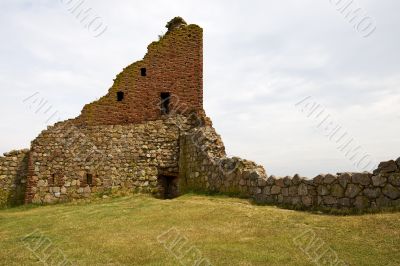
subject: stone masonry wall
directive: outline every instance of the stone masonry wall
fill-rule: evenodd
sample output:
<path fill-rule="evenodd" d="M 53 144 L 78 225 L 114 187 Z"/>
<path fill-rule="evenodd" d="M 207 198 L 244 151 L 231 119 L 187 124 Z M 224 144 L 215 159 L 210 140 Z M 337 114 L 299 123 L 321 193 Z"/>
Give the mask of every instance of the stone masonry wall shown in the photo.
<path fill-rule="evenodd" d="M 170 92 L 170 108 L 181 114 L 188 114 L 194 111 L 203 111 L 203 29 L 196 25 L 182 25 L 171 30 L 157 42 L 151 43 L 148 47 L 148 52 L 142 60 L 132 64 L 124 69 L 116 78 L 107 95 L 97 101 L 87 105 L 83 109 L 81 115 L 74 121 L 78 125 L 110 125 L 136 123 L 160 119 L 162 115 L 160 110 L 161 100 L 161 93 Z M 117 101 L 117 92 L 124 92 L 124 97 L 123 101 Z M 142 76 L 142 68 L 146 68 L 146 76 Z"/>
<path fill-rule="evenodd" d="M 252 162 L 238 158 L 227 158 L 223 144 L 219 136 L 211 126 L 194 129 L 182 136 L 180 164 L 180 179 L 182 190 L 187 191 L 193 190 L 219 192 L 253 198 L 256 202 L 280 205 L 297 208 L 310 209 L 314 208 L 341 209 L 377 209 L 387 207 L 400 207 L 400 158 L 396 161 L 382 162 L 374 173 L 347 173 L 320 175 L 310 180 L 299 176 L 279 178 L 272 176 L 267 176 L 263 167 Z"/>
<path fill-rule="evenodd" d="M 29 150 L 20 150 L 18 151 L 13 151 L 4 154 L 4 157 L 0 157 L 0 208 L 10 206 L 14 206 L 22 204 L 24 201 L 27 173 L 28 160 Z"/>
<path fill-rule="evenodd" d="M 250 197 L 258 183 L 267 179 L 264 168 L 250 161 L 241 159 L 237 157 L 230 158 L 226 157 L 225 148 L 220 136 L 216 132 L 214 128 L 210 125 L 206 125 L 192 129 L 181 136 L 180 151 L 180 183 L 181 191 L 190 191 L 219 192 L 242 196 L 243 197 Z"/>
<path fill-rule="evenodd" d="M 166 174 L 174 176 L 178 176 L 179 136 L 179 129 L 186 125 L 186 118 L 182 116 L 178 116 L 160 120 L 151 121 L 141 124 L 77 127 L 70 121 L 60 123 L 43 131 L 37 139 L 33 141 L 29 160 L 30 172 L 30 177 L 27 190 L 26 203 L 53 203 L 88 197 L 100 194 L 124 191 L 130 193 L 134 192 L 157 193 L 157 179 L 159 174 Z M 181 127 L 175 125 L 179 119 Z"/>
<path fill-rule="evenodd" d="M 374 173 L 345 173 L 320 175 L 311 180 L 299 176 L 279 178 L 267 175 L 263 167 L 253 162 L 235 157 L 229 159 L 226 155 L 224 144 L 212 125 L 211 120 L 201 113 L 191 117 L 179 115 L 169 116 L 161 120 L 150 121 L 141 124 L 76 127 L 72 121 L 65 121 L 47 129 L 32 143 L 31 151 L 14 151 L 0 158 L 0 202 L 2 206 L 18 204 L 22 202 L 27 172 L 28 176 L 25 199 L 27 203 L 54 203 L 106 194 L 123 192 L 132 193 L 139 192 L 157 194 L 160 190 L 158 179 L 160 175 L 177 176 L 180 194 L 190 191 L 217 192 L 254 199 L 257 203 L 265 203 L 305 209 L 375 209 L 400 206 L 400 159 L 381 163 Z"/>
<path fill-rule="evenodd" d="M 319 207 L 331 209 L 377 209 L 387 207 L 400 207 L 400 160 L 397 160 L 397 164 L 393 161 L 385 162 L 381 163 L 378 168 L 373 174 L 368 172 L 360 173 L 340 173 L 336 175 L 319 175 L 311 180 L 301 178 L 297 175 L 292 178 L 287 177 L 281 178 L 269 177 L 266 182 L 256 187 L 252 196 L 257 201 L 263 203 L 282 204 L 302 208 L 319 208 Z"/>

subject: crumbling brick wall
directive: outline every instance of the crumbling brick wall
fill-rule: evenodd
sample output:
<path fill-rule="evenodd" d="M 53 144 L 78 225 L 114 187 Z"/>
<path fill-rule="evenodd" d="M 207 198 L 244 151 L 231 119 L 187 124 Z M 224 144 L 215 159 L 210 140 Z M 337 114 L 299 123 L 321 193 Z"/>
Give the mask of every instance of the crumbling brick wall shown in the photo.
<path fill-rule="evenodd" d="M 20 205 L 24 202 L 25 190 L 27 178 L 27 170 L 28 162 L 29 150 L 20 150 L 16 151 L 12 151 L 4 154 L 4 157 L 0 157 L 0 208 L 3 207 Z"/>
<path fill-rule="evenodd" d="M 84 107 L 81 114 L 76 120 L 77 125 L 111 125 L 135 123 L 159 119 L 163 116 L 160 109 L 161 93 L 170 93 L 170 108 L 179 114 L 188 114 L 194 111 L 203 111 L 203 45 L 202 28 L 196 25 L 183 25 L 172 29 L 158 41 L 151 43 L 148 47 L 148 51 L 143 60 L 134 63 L 124 69 L 116 78 L 113 85 L 106 96 Z M 124 97 L 120 102 L 117 97 Z"/>

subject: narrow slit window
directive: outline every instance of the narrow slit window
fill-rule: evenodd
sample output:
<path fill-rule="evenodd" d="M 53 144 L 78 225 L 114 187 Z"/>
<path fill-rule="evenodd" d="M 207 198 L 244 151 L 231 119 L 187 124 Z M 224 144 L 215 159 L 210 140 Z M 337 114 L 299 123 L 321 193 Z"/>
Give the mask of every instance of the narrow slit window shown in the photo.
<path fill-rule="evenodd" d="M 160 94 L 161 100 L 161 113 L 162 115 L 169 114 L 170 110 L 170 93 L 164 92 Z"/>
<path fill-rule="evenodd" d="M 123 101 L 124 97 L 124 92 L 120 91 L 118 92 L 117 93 L 117 101 L 120 101 L 118 102 Z"/>
<path fill-rule="evenodd" d="M 55 174 L 52 174 L 51 177 L 50 181 L 50 185 L 55 185 L 56 181 L 55 178 Z"/>
<path fill-rule="evenodd" d="M 86 179 L 88 180 L 86 180 L 88 185 L 92 185 L 93 181 L 93 175 L 91 174 L 87 174 Z"/>
<path fill-rule="evenodd" d="M 141 68 L 141 76 L 147 76 L 147 69 L 145 68 Z"/>

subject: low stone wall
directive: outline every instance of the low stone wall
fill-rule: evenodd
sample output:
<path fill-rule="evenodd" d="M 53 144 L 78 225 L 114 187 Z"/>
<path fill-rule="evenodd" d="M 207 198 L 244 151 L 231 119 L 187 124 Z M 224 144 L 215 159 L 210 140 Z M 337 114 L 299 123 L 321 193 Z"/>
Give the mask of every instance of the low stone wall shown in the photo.
<path fill-rule="evenodd" d="M 27 171 L 29 150 L 21 150 L 17 151 L 13 151 L 4 154 L 4 157 L 0 157 L 0 208 L 4 207 L 20 205 L 24 202 L 25 189 L 26 185 L 27 177 Z"/>
<path fill-rule="evenodd" d="M 400 168 L 392 161 L 397 168 L 389 172 L 382 168 L 378 168 L 375 174 L 367 173 L 343 173 L 336 175 L 320 175 L 311 180 L 304 179 L 298 176 L 281 178 L 269 177 L 265 183 L 258 187 L 252 196 L 258 203 L 282 204 L 299 208 L 317 208 L 342 209 L 356 209 L 360 210 L 369 208 L 376 209 L 387 207 L 395 207 L 400 206 Z"/>
<path fill-rule="evenodd" d="M 375 209 L 400 206 L 400 160 L 381 163 L 375 173 L 347 173 L 320 175 L 310 180 L 299 176 L 279 178 L 272 176 L 268 177 L 263 167 L 252 162 L 238 158 L 227 158 L 223 144 L 220 137 L 210 125 L 202 128 L 197 128 L 187 133 L 181 137 L 180 174 L 181 187 L 186 191 L 192 191 L 219 192 L 253 198 L 256 202 L 280 205 L 296 208 L 309 209 L 321 209 L 325 208 L 332 209 L 356 209 L 361 210 L 369 208 Z"/>

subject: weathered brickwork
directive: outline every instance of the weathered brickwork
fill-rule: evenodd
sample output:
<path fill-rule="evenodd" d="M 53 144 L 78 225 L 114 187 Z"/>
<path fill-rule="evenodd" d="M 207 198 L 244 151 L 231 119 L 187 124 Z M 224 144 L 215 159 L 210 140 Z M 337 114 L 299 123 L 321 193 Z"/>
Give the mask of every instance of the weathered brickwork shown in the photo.
<path fill-rule="evenodd" d="M 183 22 L 170 29 L 159 41 L 151 43 L 148 47 L 148 51 L 143 59 L 125 68 L 116 78 L 108 94 L 97 101 L 85 106 L 80 117 L 76 119 L 76 123 L 82 125 L 110 125 L 136 123 L 159 119 L 163 116 L 160 110 L 161 93 L 170 93 L 169 108 L 174 109 L 176 113 L 185 114 L 203 110 L 203 49 L 202 28 L 196 25 L 187 25 Z M 118 101 L 118 93 L 123 100 Z"/>
<path fill-rule="evenodd" d="M 13 151 L 4 154 L 4 157 L 0 157 L 0 207 L 13 206 L 19 205 L 23 203 L 24 197 L 27 178 L 27 171 L 29 150 L 20 150 L 18 151 Z"/>

